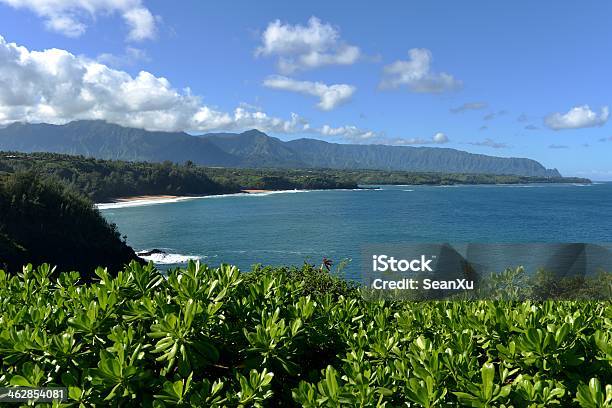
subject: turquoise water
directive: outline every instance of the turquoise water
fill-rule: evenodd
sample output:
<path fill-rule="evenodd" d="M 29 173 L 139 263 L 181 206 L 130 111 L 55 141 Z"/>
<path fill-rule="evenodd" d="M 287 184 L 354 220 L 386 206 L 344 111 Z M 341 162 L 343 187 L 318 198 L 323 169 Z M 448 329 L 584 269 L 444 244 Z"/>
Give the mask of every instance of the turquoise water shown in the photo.
<path fill-rule="evenodd" d="M 291 192 L 249 196 L 241 195 L 203 198 L 172 203 L 102 210 L 103 216 L 116 224 L 131 246 L 137 250 L 159 248 L 173 254 L 199 257 L 209 264 L 232 263 L 245 270 L 255 263 L 278 265 L 300 264 L 305 261 L 318 264 L 324 256 L 337 262 L 344 259 L 355 259 L 347 269 L 347 273 L 356 268 L 362 244 L 426 242 L 516 243 L 527 242 L 612 242 L 612 182 L 589 185 L 455 186 L 386 186 L 376 190 L 359 190 Z"/>

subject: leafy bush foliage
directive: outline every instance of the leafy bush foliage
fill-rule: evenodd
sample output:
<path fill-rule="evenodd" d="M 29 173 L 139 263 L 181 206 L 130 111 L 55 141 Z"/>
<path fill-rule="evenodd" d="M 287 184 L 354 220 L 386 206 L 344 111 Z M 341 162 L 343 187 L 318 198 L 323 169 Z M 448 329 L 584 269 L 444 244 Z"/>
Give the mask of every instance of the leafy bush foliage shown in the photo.
<path fill-rule="evenodd" d="M 114 277 L 102 268 L 97 269 L 98 282 L 79 286 L 79 273 L 64 273 L 51 280 L 52 268 L 27 266 L 15 277 L 0 271 L 0 386 L 68 386 L 70 400 L 63 406 L 240 406 L 295 406 L 318 407 L 359 406 L 398 406 L 547 407 L 554 406 L 609 407 L 612 402 L 612 306 L 607 302 L 548 301 L 394 302 L 386 301 L 366 302 L 354 286 L 343 284 L 322 269 L 306 265 L 301 269 L 259 267 L 245 274 L 226 264 L 216 269 L 192 262 L 185 268 L 171 271 L 164 277 L 151 265 L 133 263 Z"/>

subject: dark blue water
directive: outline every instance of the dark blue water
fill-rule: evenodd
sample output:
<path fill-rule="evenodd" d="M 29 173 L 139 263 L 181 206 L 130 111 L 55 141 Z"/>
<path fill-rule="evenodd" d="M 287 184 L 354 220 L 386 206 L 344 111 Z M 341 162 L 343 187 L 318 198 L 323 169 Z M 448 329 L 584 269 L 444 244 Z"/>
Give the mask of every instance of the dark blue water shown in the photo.
<path fill-rule="evenodd" d="M 198 199 L 173 203 L 136 207 L 106 209 L 102 211 L 105 217 L 116 224 L 135 250 L 161 248 L 170 253 L 197 256 L 209 264 L 232 263 L 246 270 L 253 264 L 300 264 L 305 261 L 318 264 L 324 256 L 333 260 L 353 259 L 357 262 L 362 244 L 376 244 L 422 242 L 490 243 L 553 242 L 612 242 L 612 182 L 590 185 L 464 186 L 443 187 L 423 186 L 388 186 L 378 190 L 346 191 L 316 191 L 246 196 L 230 196 Z"/>

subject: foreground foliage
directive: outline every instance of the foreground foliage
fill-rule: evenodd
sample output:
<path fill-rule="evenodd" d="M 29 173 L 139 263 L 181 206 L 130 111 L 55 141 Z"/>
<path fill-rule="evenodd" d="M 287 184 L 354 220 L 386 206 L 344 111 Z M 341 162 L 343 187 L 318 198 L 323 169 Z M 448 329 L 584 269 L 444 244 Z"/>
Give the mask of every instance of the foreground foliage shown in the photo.
<path fill-rule="evenodd" d="M 225 265 L 215 269 L 191 262 L 184 270 L 171 271 L 165 279 L 152 265 L 132 264 L 113 278 L 104 269 L 97 269 L 98 283 L 78 286 L 79 274 L 66 272 L 51 280 L 52 269 L 45 265 L 35 269 L 28 265 L 17 277 L 0 272 L 0 386 L 66 386 L 71 400 L 62 406 L 287 406 L 326 407 L 349 406 L 406 406 L 541 407 L 558 406 L 609 407 L 612 402 L 612 310 L 610 303 L 565 301 L 531 302 L 478 301 L 470 302 L 365 302 L 355 286 L 332 277 L 323 270 L 306 265 L 300 269 L 257 268 L 242 275 L 236 268 Z"/>

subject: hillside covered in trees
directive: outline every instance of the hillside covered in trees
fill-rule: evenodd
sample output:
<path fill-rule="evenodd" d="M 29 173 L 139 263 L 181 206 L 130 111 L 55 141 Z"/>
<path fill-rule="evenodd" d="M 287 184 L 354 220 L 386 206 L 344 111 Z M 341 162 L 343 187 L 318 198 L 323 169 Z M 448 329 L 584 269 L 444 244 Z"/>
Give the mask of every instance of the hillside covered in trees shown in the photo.
<path fill-rule="evenodd" d="M 209 195 L 240 192 L 245 189 L 267 189 L 271 190 L 290 189 L 318 189 L 357 188 L 356 183 L 333 172 L 315 171 L 248 170 L 244 169 L 220 169 L 199 167 L 188 161 L 183 164 L 112 161 L 75 156 L 46 153 L 27 154 L 11 152 L 0 154 L 0 174 L 27 171 L 34 171 L 42 176 L 59 180 L 71 188 L 98 202 L 120 197 L 139 195 Z"/>
<path fill-rule="evenodd" d="M 158 163 L 114 161 L 51 153 L 34 153 L 30 154 L 11 152 L 0 153 L 0 174 L 27 171 L 33 171 L 45 178 L 49 177 L 57 180 L 97 202 L 107 201 L 115 198 L 138 195 L 208 195 L 240 192 L 249 189 L 281 190 L 288 189 L 352 189 L 362 185 L 406 184 L 419 185 L 484 184 L 553 183 L 563 182 L 588 183 L 588 179 L 552 177 L 535 177 L 504 175 L 426 173 L 368 170 L 300 169 L 254 169 L 207 167 L 198 166 L 189 161 L 179 164 L 168 162 Z"/>
<path fill-rule="evenodd" d="M 115 225 L 109 224 L 93 206 L 90 200 L 71 190 L 61 183 L 47 178 L 43 178 L 31 172 L 0 175 L 0 267 L 13 272 L 21 270 L 22 266 L 31 263 L 36 265 L 47 262 L 57 266 L 59 271 L 67 271 L 80 270 L 86 279 L 93 274 L 95 268 L 102 265 L 108 267 L 110 271 L 116 272 L 129 262 L 138 259 L 133 250 L 125 243 Z"/>

